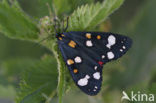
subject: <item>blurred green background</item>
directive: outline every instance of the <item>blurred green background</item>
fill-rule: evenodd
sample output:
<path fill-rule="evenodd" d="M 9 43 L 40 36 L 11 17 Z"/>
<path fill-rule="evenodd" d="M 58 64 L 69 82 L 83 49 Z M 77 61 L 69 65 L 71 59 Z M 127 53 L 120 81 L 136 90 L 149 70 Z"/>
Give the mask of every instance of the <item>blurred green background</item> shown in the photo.
<path fill-rule="evenodd" d="M 116 12 L 111 15 L 107 21 L 109 26 L 105 25 L 105 26 L 101 25 L 99 30 L 104 31 L 106 27 L 112 32 L 130 36 L 133 40 L 133 45 L 129 52 L 122 58 L 116 61 L 109 63 L 104 66 L 103 72 L 103 86 L 102 90 L 100 94 L 94 97 L 87 96 L 77 89 L 72 91 L 72 89 L 64 95 L 64 103 L 120 103 L 123 90 L 130 93 L 130 91 L 140 91 L 143 93 L 151 93 L 156 95 L 156 35 L 156 14 L 155 10 L 156 6 L 156 0 L 125 0 L 125 2 Z M 2 34 L 0 34 L 0 103 L 12 103 L 16 96 L 17 90 L 19 87 L 20 74 L 24 69 L 28 68 L 26 63 L 32 63 L 36 61 L 42 57 L 45 53 L 53 55 L 49 50 L 42 46 L 26 41 L 10 39 L 6 37 Z M 40 5 L 40 3 L 45 1 L 35 0 L 18 0 L 23 10 L 32 18 L 38 19 L 39 18 L 48 15 L 48 10 L 47 6 Z M 55 103 L 57 98 L 54 98 L 51 103 Z M 126 103 L 130 103 L 128 102 L 124 101 Z M 132 103 L 136 102 L 131 102 Z"/>

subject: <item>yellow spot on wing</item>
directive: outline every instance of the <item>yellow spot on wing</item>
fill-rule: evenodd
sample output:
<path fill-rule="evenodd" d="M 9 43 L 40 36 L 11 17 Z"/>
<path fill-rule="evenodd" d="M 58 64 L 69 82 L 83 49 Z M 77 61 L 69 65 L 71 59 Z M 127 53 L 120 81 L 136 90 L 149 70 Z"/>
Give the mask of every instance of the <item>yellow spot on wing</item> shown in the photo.
<path fill-rule="evenodd" d="M 68 59 L 67 62 L 68 65 L 70 65 L 74 64 L 74 61 L 72 59 Z"/>
<path fill-rule="evenodd" d="M 91 39 L 91 34 L 90 33 L 86 33 L 86 38 Z"/>
<path fill-rule="evenodd" d="M 65 37 L 65 35 L 63 34 L 60 35 L 63 37 Z"/>
<path fill-rule="evenodd" d="M 76 69 L 74 69 L 73 72 L 76 73 L 79 71 Z"/>
<path fill-rule="evenodd" d="M 75 42 L 71 40 L 68 44 L 70 47 L 75 48 L 76 44 Z"/>
<path fill-rule="evenodd" d="M 59 36 L 59 40 L 62 40 L 61 36 L 60 38 Z"/>
<path fill-rule="evenodd" d="M 99 35 L 97 35 L 97 39 L 101 39 L 101 36 Z"/>

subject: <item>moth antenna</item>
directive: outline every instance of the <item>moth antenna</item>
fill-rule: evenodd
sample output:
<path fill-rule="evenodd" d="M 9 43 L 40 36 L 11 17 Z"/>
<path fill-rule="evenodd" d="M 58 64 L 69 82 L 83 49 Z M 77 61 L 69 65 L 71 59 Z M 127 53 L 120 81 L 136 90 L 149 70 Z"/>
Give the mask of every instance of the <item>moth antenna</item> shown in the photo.
<path fill-rule="evenodd" d="M 57 32 L 56 25 L 56 18 L 55 16 L 53 20 L 54 22 L 54 31 Z"/>
<path fill-rule="evenodd" d="M 57 33 L 57 29 L 60 25 L 60 20 L 56 17 L 58 16 L 54 17 L 53 22 L 54 20 L 54 29 L 55 33 Z"/>
<path fill-rule="evenodd" d="M 67 17 L 67 23 L 66 28 L 64 28 L 64 32 L 66 32 L 68 28 L 69 21 L 69 17 Z M 63 26 L 64 27 L 64 23 Z"/>
<path fill-rule="evenodd" d="M 61 23 L 61 33 L 64 32 L 64 20 L 65 22 L 64 18 L 63 21 Z"/>

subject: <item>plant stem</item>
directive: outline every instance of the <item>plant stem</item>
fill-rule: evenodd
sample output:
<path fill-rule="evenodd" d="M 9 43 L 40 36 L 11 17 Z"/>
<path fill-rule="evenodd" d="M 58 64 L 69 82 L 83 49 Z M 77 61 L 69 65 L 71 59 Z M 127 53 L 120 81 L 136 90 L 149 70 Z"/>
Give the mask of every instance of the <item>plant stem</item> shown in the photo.
<path fill-rule="evenodd" d="M 64 72 L 65 68 L 65 65 L 62 58 L 61 54 L 57 51 L 60 51 L 58 50 L 58 46 L 55 44 L 53 48 L 53 52 L 55 56 L 56 60 L 57 58 L 58 68 L 59 75 L 58 80 L 58 89 L 57 87 L 58 91 L 58 96 L 59 98 L 58 103 L 62 103 L 63 99 L 62 101 L 63 97 L 64 90 L 65 78 L 65 72 L 64 74 L 65 70 Z"/>

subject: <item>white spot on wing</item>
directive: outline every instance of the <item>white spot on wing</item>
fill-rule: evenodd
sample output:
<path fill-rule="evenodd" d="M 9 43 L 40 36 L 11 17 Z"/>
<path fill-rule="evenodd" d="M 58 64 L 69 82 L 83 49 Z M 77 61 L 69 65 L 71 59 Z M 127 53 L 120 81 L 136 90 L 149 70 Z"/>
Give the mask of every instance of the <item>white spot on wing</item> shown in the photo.
<path fill-rule="evenodd" d="M 74 59 L 76 63 L 81 63 L 82 61 L 80 57 L 78 56 Z"/>
<path fill-rule="evenodd" d="M 97 89 L 97 86 L 95 86 L 95 89 Z"/>
<path fill-rule="evenodd" d="M 97 70 L 97 66 L 95 66 L 94 69 Z"/>
<path fill-rule="evenodd" d="M 102 59 L 106 58 L 104 57 L 106 56 L 102 55 Z"/>
<path fill-rule="evenodd" d="M 126 49 L 125 45 L 124 47 L 123 45 L 123 49 Z"/>
<path fill-rule="evenodd" d="M 88 79 L 91 77 L 88 75 L 87 74 L 85 78 Z"/>
<path fill-rule="evenodd" d="M 111 34 L 108 38 L 108 44 L 106 45 L 108 48 L 112 48 L 110 47 L 116 43 L 116 38 L 112 35 Z"/>
<path fill-rule="evenodd" d="M 120 48 L 120 52 L 123 52 L 122 48 L 121 50 Z"/>
<path fill-rule="evenodd" d="M 114 54 L 111 52 L 109 52 L 107 53 L 108 59 L 113 59 L 114 58 Z"/>
<path fill-rule="evenodd" d="M 100 72 L 97 72 L 93 74 L 93 77 L 98 80 L 100 79 Z"/>
<path fill-rule="evenodd" d="M 96 86 L 95 86 L 93 91 L 96 91 L 98 87 Z"/>
<path fill-rule="evenodd" d="M 80 86 L 86 86 L 88 83 L 88 79 L 91 77 L 88 75 L 84 76 L 86 77 L 79 79 L 81 80 L 78 80 L 77 84 Z"/>
<path fill-rule="evenodd" d="M 93 45 L 91 40 L 87 40 L 86 42 L 86 46 L 90 47 L 94 46 Z"/>

